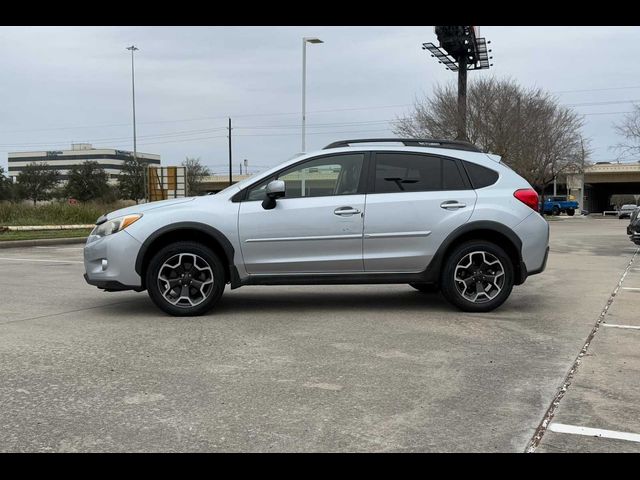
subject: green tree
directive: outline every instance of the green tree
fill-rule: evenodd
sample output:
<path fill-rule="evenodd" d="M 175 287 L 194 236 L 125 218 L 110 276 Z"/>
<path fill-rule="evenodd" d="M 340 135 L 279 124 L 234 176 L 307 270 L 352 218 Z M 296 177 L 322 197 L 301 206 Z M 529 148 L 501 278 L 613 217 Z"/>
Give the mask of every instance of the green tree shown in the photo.
<path fill-rule="evenodd" d="M 119 190 L 123 199 L 135 200 L 137 204 L 142 199 L 146 197 L 145 177 L 146 173 L 147 163 L 131 158 L 124 161 L 121 173 L 119 179 Z"/>
<path fill-rule="evenodd" d="M 108 175 L 97 161 L 86 161 L 81 164 L 77 165 L 70 169 L 68 182 L 65 188 L 65 192 L 67 196 L 78 200 L 84 202 L 105 196 L 109 190 L 108 179 Z"/>
<path fill-rule="evenodd" d="M 12 198 L 12 183 L 11 179 L 5 176 L 4 169 L 0 166 L 0 200 L 8 200 Z"/>
<path fill-rule="evenodd" d="M 187 195 L 198 195 L 200 192 L 200 186 L 203 181 L 204 177 L 208 176 L 211 174 L 208 168 L 200 163 L 200 158 L 191 158 L 187 157 L 182 163 L 182 166 L 186 167 L 186 177 Z"/>
<path fill-rule="evenodd" d="M 59 182 L 60 173 L 55 168 L 51 168 L 46 162 L 32 162 L 25 166 L 17 177 L 17 184 L 20 197 L 31 200 L 35 206 L 37 201 L 46 200 L 50 198 L 52 192 Z"/>

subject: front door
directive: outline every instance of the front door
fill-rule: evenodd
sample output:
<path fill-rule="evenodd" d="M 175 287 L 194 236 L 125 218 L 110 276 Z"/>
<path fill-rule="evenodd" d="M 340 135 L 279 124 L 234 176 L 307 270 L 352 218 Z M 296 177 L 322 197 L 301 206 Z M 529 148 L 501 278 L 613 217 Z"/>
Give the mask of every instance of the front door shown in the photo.
<path fill-rule="evenodd" d="M 362 244 L 365 197 L 363 190 L 363 180 L 364 152 L 327 155 L 303 161 L 250 188 L 239 210 L 239 234 L 243 258 L 247 272 L 251 274 L 282 274 L 363 272 Z M 275 208 L 266 211 L 262 206 L 267 183 L 275 179 L 283 180 L 285 184 L 285 197 L 278 199 Z"/>

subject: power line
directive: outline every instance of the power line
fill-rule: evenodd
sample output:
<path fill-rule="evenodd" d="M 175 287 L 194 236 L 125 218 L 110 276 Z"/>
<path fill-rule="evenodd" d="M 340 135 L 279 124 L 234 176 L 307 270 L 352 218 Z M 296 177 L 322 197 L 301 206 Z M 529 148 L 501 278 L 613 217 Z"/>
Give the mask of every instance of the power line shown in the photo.
<path fill-rule="evenodd" d="M 586 103 L 568 104 L 563 105 L 569 107 L 584 106 L 588 106 L 607 105 L 614 104 L 631 103 L 640 102 L 640 99 L 636 99 L 632 100 L 626 100 L 614 101 L 592 102 Z"/>
<path fill-rule="evenodd" d="M 205 133 L 210 133 L 223 130 L 226 128 L 213 128 L 211 129 L 191 130 L 187 131 L 169 132 L 158 134 L 146 135 L 138 136 L 138 138 L 144 138 L 148 139 L 195 135 Z M 68 141 L 50 142 L 24 143 L 2 144 L 0 146 L 4 147 L 11 146 L 43 146 L 66 145 L 70 143 L 76 143 L 78 142 Z M 84 140 L 87 142 L 98 143 L 108 141 L 122 141 L 131 140 L 132 136 L 126 136 L 122 137 L 116 137 L 93 139 Z"/>
<path fill-rule="evenodd" d="M 145 139 L 161 139 L 173 137 L 186 137 L 227 130 L 227 127 L 195 130 L 190 130 L 138 136 L 138 138 Z M 378 120 L 376 121 L 354 122 L 339 122 L 309 125 L 310 128 L 331 128 L 345 126 L 350 126 L 384 124 L 388 124 L 394 120 Z M 0 147 L 9 147 L 13 148 L 46 146 L 51 147 L 73 143 L 68 141 L 35 142 L 23 143 L 0 144 Z M 294 125 L 279 125 L 271 126 L 265 125 L 259 126 L 233 127 L 243 130 L 285 129 L 299 128 L 301 125 L 298 124 Z M 119 142 L 131 140 L 130 136 L 116 137 L 93 139 L 85 139 L 86 142 L 94 144 L 97 146 L 102 142 Z M 207 136 L 201 138 L 222 138 L 219 136 Z M 243 134 L 244 137 L 251 134 Z M 171 143 L 169 142 L 157 142 L 160 143 Z M 183 139 L 188 141 L 189 139 Z"/>
<path fill-rule="evenodd" d="M 123 123 L 121 124 L 112 124 L 92 125 L 42 128 L 7 131 L 2 131 L 1 133 L 20 133 L 36 131 L 61 130 L 93 128 L 122 127 L 128 127 L 132 125 L 131 123 Z M 395 105 L 391 105 L 364 107 L 353 107 L 332 109 L 316 110 L 307 113 L 325 113 L 345 111 L 355 111 L 394 108 L 411 106 L 413 104 L 399 104 Z M 138 125 L 145 124 L 180 123 L 184 122 L 214 120 L 223 119 L 227 119 L 230 115 L 223 115 L 219 116 L 215 116 L 186 119 L 166 120 L 143 122 L 137 122 Z M 232 118 L 265 117 L 276 116 L 299 115 L 300 111 L 296 112 L 262 113 L 231 115 Z"/>
<path fill-rule="evenodd" d="M 598 115 L 620 114 L 625 114 L 634 113 L 633 111 L 626 111 L 622 112 L 600 112 L 588 113 L 582 114 L 583 116 Z"/>
<path fill-rule="evenodd" d="M 640 89 L 640 86 L 631 86 L 627 87 L 613 87 L 609 88 L 587 89 L 574 90 L 556 91 L 551 93 L 554 93 L 558 94 L 569 93 L 585 92 L 602 91 L 617 90 L 634 89 Z"/>

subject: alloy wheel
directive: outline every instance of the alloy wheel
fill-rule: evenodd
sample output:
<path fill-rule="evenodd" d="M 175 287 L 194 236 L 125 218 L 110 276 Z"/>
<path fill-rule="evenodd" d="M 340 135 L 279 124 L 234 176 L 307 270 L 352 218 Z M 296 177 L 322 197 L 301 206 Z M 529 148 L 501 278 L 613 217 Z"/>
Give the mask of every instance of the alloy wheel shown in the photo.
<path fill-rule="evenodd" d="M 505 271 L 503 266 L 499 259 L 494 255 L 485 251 L 474 251 L 463 256 L 457 264 L 454 273 L 454 278 L 457 291 L 465 299 L 474 303 L 485 303 L 490 301 L 497 297 L 504 287 L 505 279 Z"/>
<path fill-rule="evenodd" d="M 167 302 L 174 306 L 186 308 L 197 306 L 207 299 L 213 290 L 214 280 L 213 270 L 207 261 L 198 255 L 191 253 L 179 253 L 171 257 L 160 267 L 157 278 L 159 291 Z"/>

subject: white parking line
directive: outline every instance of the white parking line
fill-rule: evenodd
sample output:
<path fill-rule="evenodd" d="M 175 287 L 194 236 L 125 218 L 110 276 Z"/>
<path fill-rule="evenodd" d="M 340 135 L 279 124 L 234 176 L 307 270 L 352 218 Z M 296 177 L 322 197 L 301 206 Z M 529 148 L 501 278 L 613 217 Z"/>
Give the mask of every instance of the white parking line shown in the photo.
<path fill-rule="evenodd" d="M 604 323 L 603 326 L 606 327 L 618 328 L 627 329 L 635 329 L 640 330 L 640 326 L 626 325 L 610 324 Z"/>
<path fill-rule="evenodd" d="M 621 288 L 625 290 L 636 291 L 640 291 L 640 288 L 636 287 L 623 287 Z"/>
<path fill-rule="evenodd" d="M 636 442 L 640 442 L 640 434 L 631 433 L 585 427 L 569 425 L 557 423 L 552 423 L 549 428 L 552 431 L 559 433 L 566 433 L 580 435 L 624 440 Z"/>
<path fill-rule="evenodd" d="M 39 262 L 54 263 L 69 263 L 82 264 L 85 262 L 79 261 L 66 260 L 40 259 L 30 259 L 10 257 L 0 257 L 0 261 L 4 260 L 13 261 Z"/>

